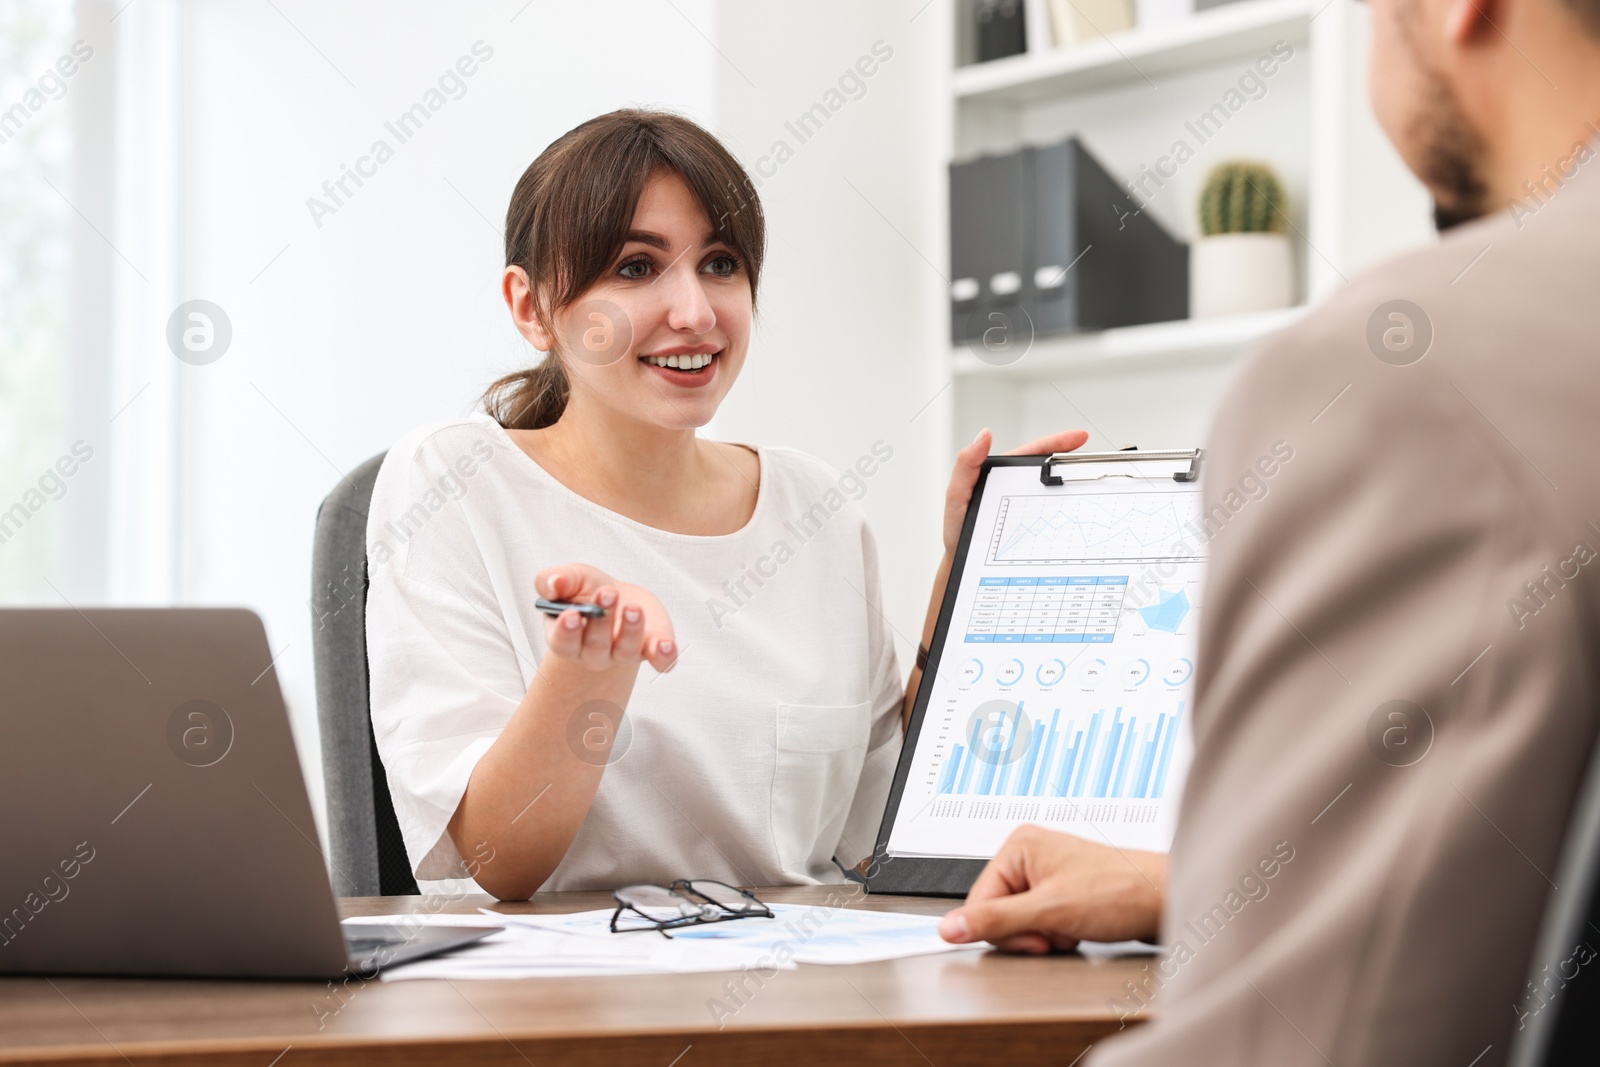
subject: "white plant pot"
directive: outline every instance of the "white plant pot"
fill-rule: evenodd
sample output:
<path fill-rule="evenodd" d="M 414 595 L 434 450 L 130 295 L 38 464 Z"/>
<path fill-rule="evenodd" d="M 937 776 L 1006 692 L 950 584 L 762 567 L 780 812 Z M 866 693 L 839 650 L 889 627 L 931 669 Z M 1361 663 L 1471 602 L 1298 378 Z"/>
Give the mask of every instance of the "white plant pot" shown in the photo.
<path fill-rule="evenodd" d="M 1203 318 L 1288 307 L 1293 301 L 1293 271 L 1288 235 L 1267 233 L 1233 233 L 1201 237 L 1191 245 L 1190 276 L 1190 313 L 1192 318 Z"/>

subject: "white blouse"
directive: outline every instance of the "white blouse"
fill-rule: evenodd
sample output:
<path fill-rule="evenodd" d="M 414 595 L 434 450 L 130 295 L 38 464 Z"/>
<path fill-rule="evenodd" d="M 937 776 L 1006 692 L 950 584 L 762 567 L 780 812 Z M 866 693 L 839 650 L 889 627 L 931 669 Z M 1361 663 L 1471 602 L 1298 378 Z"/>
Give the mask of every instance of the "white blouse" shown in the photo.
<path fill-rule="evenodd" d="M 866 483 L 793 449 L 762 447 L 755 513 L 741 530 L 721 536 L 690 536 L 655 529 L 603 508 L 568 489 L 525 454 L 491 418 L 476 416 L 411 432 L 389 451 L 377 480 L 369 517 L 367 630 L 372 722 L 410 862 L 419 881 L 463 877 L 468 870 L 446 829 L 472 772 L 523 698 L 545 653 L 544 616 L 534 608 L 536 572 L 547 566 L 581 561 L 653 592 L 671 615 L 680 652 L 678 665 L 664 676 L 642 666 L 593 804 L 545 890 L 599 889 L 697 876 L 750 885 L 830 883 L 871 853 L 900 750 L 903 685 L 882 605 L 876 546 L 863 514 L 847 497 Z M 596 724 L 577 717 L 568 735 L 580 759 L 582 731 Z M 530 802 L 545 784 L 528 781 Z M 538 818 L 536 802 L 521 817 Z"/>

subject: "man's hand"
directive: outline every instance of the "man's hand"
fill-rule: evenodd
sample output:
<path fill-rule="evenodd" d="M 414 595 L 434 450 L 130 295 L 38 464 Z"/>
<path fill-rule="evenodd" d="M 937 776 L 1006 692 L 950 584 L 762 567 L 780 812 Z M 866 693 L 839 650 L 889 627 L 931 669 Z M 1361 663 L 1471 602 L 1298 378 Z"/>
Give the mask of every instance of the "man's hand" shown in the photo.
<path fill-rule="evenodd" d="M 1152 941 L 1158 937 L 1169 863 L 1166 854 L 1119 849 L 1026 824 L 1014 831 L 981 873 L 963 906 L 945 915 L 938 931 L 947 942 L 962 943 L 986 940 L 1007 951 L 1036 954 L 1073 949 L 1079 940 L 1116 941 L 1139 939 Z"/>
<path fill-rule="evenodd" d="M 570 564 L 541 570 L 534 579 L 538 595 L 557 601 L 598 604 L 607 609 L 607 617 L 590 621 L 571 609 L 546 622 L 547 646 L 555 656 L 578 661 L 596 670 L 646 659 L 658 672 L 668 671 L 674 664 L 678 653 L 671 622 L 660 600 L 643 588 L 614 580 L 598 569 L 584 564 Z"/>
<path fill-rule="evenodd" d="M 947 557 L 953 558 L 969 503 L 983 462 L 987 458 L 992 441 L 992 433 L 986 428 L 981 430 L 972 442 L 958 453 L 947 492 L 943 531 L 944 546 Z M 1009 451 L 1004 455 L 1033 455 L 1072 451 L 1080 447 L 1088 440 L 1089 434 L 1083 430 L 1069 430 L 1046 436 Z"/>

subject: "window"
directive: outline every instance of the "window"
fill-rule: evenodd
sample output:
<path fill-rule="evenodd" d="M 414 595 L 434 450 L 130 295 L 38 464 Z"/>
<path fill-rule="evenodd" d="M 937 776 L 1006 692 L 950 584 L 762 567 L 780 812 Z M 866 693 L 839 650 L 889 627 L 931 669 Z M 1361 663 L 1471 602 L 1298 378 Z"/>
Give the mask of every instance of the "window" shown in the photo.
<path fill-rule="evenodd" d="M 74 7 L 49 0 L 9 0 L 0 7 L 0 601 L 42 601 L 51 595 L 48 576 L 64 571 L 69 542 L 65 509 L 59 506 L 69 484 L 55 467 L 62 455 L 70 455 L 67 425 L 74 215 L 72 207 L 73 121 L 70 80 L 59 71 L 78 65 L 73 56 Z"/>

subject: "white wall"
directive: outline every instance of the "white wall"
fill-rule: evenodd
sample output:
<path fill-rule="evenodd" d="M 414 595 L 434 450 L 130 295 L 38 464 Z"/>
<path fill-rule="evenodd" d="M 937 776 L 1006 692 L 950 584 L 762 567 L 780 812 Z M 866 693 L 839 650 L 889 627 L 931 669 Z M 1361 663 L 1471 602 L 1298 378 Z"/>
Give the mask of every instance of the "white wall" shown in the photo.
<path fill-rule="evenodd" d="M 898 633 L 902 671 L 909 670 L 940 551 L 940 506 L 949 469 L 946 317 L 947 225 L 945 200 L 951 19 L 942 2 L 752 4 L 745 0 L 718 0 L 716 127 L 758 182 L 771 233 L 753 355 L 717 420 L 723 437 L 796 446 L 844 469 L 881 439 L 894 448 L 894 458 L 874 476 L 862 501 L 877 536 L 884 567 L 885 608 Z M 798 119 L 818 103 L 838 108 L 801 142 Z M 794 154 L 780 165 L 779 141 Z M 839 81 L 854 69 L 861 85 Z M 854 596 L 843 586 L 824 595 Z"/>

